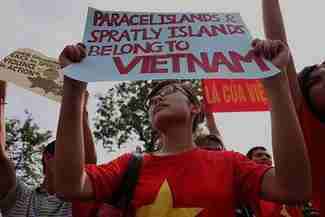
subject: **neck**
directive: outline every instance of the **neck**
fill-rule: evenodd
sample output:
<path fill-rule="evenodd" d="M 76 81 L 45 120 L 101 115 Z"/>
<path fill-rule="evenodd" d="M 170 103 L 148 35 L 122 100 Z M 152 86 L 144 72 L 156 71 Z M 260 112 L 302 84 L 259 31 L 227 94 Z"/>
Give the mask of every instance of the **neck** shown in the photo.
<path fill-rule="evenodd" d="M 193 141 L 193 136 L 191 126 L 190 128 L 186 128 L 181 126 L 169 126 L 167 130 L 163 132 L 162 133 L 162 147 L 160 151 L 162 153 L 171 154 L 183 152 L 191 149 L 195 147 L 197 147 L 196 146 Z"/>

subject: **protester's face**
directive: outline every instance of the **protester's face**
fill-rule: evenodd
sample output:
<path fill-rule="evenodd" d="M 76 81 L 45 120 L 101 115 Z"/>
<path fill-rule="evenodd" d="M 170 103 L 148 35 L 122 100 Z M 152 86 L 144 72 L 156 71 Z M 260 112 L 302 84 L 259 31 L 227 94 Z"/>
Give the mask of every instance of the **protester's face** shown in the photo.
<path fill-rule="evenodd" d="M 309 90 L 310 100 L 312 105 L 315 109 L 318 112 L 325 115 L 325 62 L 323 62 L 323 63 L 317 66 L 314 71 L 312 71 L 309 79 L 307 83 L 308 88 L 309 86 Z"/>
<path fill-rule="evenodd" d="M 264 164 L 269 166 L 272 165 L 271 156 L 266 150 L 260 149 L 258 149 L 254 151 L 252 155 L 252 160 L 259 164 Z"/>
<path fill-rule="evenodd" d="M 54 188 L 54 156 L 52 154 L 46 153 L 44 155 L 45 170 L 45 174 L 47 181 L 47 189 L 48 193 L 53 194 L 55 193 Z"/>
<path fill-rule="evenodd" d="M 191 119 L 192 109 L 194 106 L 190 101 L 187 95 L 185 90 L 181 87 L 176 85 L 167 85 L 158 91 L 156 95 L 152 97 L 149 101 L 149 113 L 151 122 L 153 126 L 157 129 L 162 130 L 167 127 L 174 123 L 181 123 L 179 122 L 191 124 Z"/>

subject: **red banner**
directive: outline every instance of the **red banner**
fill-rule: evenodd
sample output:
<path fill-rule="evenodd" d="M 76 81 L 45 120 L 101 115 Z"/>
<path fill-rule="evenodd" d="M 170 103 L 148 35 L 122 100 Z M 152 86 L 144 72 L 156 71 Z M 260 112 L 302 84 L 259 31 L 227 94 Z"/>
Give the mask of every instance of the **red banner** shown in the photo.
<path fill-rule="evenodd" d="M 252 79 L 209 79 L 205 80 L 202 80 L 202 84 L 204 93 L 204 98 L 205 104 L 207 111 L 214 112 L 232 112 L 255 111 L 267 111 L 269 107 L 267 97 L 262 84 L 260 80 Z"/>

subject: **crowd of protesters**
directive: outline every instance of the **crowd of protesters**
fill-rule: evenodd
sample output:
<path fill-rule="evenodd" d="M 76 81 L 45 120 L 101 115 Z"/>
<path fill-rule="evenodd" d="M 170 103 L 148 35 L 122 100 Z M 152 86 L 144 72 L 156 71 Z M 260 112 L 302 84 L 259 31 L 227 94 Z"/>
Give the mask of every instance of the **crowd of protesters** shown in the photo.
<path fill-rule="evenodd" d="M 236 216 L 245 217 L 259 216 L 264 217 L 303 217 L 303 204 L 311 202 L 311 216 L 325 216 L 325 193 L 325 171 L 321 169 L 325 162 L 322 156 L 325 130 L 325 63 L 308 66 L 297 75 L 287 41 L 278 0 L 262 0 L 264 25 L 266 40 L 255 39 L 252 43 L 252 51 L 258 56 L 266 58 L 281 70 L 279 74 L 262 80 L 270 105 L 272 137 L 272 156 L 264 146 L 251 147 L 246 156 L 235 151 L 228 151 L 216 124 L 213 114 L 205 110 L 191 85 L 177 80 L 158 81 L 147 97 L 146 103 L 151 126 L 155 134 L 155 143 L 157 147 L 154 152 L 144 154 L 138 146 L 135 153 L 127 153 L 105 164 L 96 165 L 97 158 L 88 119 L 87 104 L 88 98 L 87 83 L 64 77 L 63 93 L 56 139 L 45 147 L 42 157 L 44 179 L 41 185 L 33 190 L 26 187 L 16 175 L 14 167 L 6 152 L 5 109 L 6 83 L 0 82 L 0 206 L 3 217 L 73 216 L 78 217 L 114 216 L 161 217 L 223 216 L 232 217 Z M 80 62 L 86 57 L 86 47 L 80 44 L 65 46 L 59 57 L 61 68 Z M 209 134 L 194 137 L 197 127 L 205 120 Z"/>

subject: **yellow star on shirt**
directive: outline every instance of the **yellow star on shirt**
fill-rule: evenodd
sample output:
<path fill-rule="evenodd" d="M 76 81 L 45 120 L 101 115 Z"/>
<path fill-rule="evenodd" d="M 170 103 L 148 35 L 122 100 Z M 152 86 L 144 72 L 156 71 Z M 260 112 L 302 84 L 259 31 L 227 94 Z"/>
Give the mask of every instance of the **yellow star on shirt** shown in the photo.
<path fill-rule="evenodd" d="M 282 205 L 282 208 L 280 214 L 281 215 L 285 217 L 291 217 L 291 216 L 288 212 L 285 205 Z"/>
<path fill-rule="evenodd" d="M 136 217 L 194 217 L 198 215 L 203 209 L 201 208 L 173 208 L 173 200 L 172 193 L 169 186 L 167 181 L 165 180 L 160 189 L 157 195 L 155 200 L 152 204 L 144 206 L 143 206 L 136 211 Z"/>

